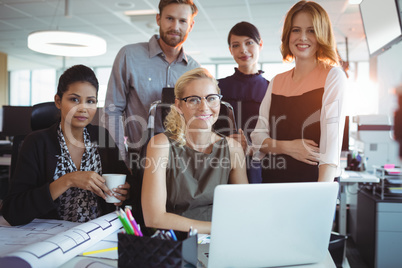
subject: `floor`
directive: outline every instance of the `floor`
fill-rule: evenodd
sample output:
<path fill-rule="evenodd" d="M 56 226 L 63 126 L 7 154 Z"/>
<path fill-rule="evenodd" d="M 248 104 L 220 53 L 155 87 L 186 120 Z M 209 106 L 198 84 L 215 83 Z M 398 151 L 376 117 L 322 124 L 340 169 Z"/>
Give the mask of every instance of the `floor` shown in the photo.
<path fill-rule="evenodd" d="M 351 236 L 350 235 L 346 241 L 346 248 L 344 261 L 343 261 L 342 265 L 338 265 L 337 268 L 369 268 L 369 267 L 361 257 L 356 245 L 353 240 Z M 337 218 L 338 216 L 338 210 L 336 214 L 336 219 L 334 222 L 333 228 L 332 230 L 334 234 L 338 234 L 338 228 L 337 224 L 338 222 Z M 333 258 L 336 265 L 336 261 L 333 256 Z"/>
<path fill-rule="evenodd" d="M 344 263 L 344 264 L 343 268 L 368 268 L 368 266 L 361 257 L 357 248 L 352 238 L 348 238 L 346 242 L 346 257 L 347 263 Z"/>

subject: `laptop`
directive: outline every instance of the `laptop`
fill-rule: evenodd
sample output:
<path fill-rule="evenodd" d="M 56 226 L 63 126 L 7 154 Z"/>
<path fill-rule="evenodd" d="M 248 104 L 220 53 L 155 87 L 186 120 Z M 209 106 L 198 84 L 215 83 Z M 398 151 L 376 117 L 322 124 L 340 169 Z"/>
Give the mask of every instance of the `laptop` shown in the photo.
<path fill-rule="evenodd" d="M 311 182 L 307 183 L 277 183 L 273 184 L 221 185 L 217 186 L 214 193 L 211 234 L 211 238 L 208 254 L 201 254 L 205 257 L 199 259 L 203 263 L 208 262 L 208 268 L 223 267 L 269 267 L 318 263 L 324 260 L 328 253 L 328 247 L 336 205 L 339 186 L 336 182 Z M 198 245 L 208 248 L 208 245 Z"/>

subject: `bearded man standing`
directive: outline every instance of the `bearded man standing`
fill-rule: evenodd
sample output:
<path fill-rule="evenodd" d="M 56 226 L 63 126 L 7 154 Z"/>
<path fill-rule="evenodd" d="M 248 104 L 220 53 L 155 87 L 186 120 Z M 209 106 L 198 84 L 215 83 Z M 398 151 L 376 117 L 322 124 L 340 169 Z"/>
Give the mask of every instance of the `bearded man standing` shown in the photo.
<path fill-rule="evenodd" d="M 163 88 L 169 87 L 173 88 L 178 78 L 185 72 L 200 66 L 196 61 L 184 53 L 183 45 L 194 25 L 194 18 L 198 11 L 192 0 L 161 0 L 159 4 L 159 12 L 156 16 L 156 20 L 159 27 L 159 35 L 152 36 L 149 42 L 126 45 L 120 50 L 115 59 L 108 85 L 105 104 L 105 125 L 118 145 L 121 154 L 127 164 L 135 173 L 134 160 L 138 158 L 139 152 L 145 141 L 142 137 L 147 127 L 148 112 L 152 102 L 161 99 L 161 93 Z M 127 136 L 127 147 L 124 142 L 124 136 Z"/>

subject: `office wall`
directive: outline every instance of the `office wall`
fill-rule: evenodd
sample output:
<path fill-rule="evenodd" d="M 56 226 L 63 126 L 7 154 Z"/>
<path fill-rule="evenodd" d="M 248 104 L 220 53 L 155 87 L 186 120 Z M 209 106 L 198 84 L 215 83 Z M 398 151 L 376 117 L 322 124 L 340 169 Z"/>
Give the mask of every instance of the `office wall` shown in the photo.
<path fill-rule="evenodd" d="M 7 105 L 8 103 L 8 80 L 7 61 L 7 54 L 0 52 L 0 107 L 3 105 Z"/>
<path fill-rule="evenodd" d="M 379 114 L 387 114 L 393 118 L 393 114 L 397 106 L 397 98 L 393 93 L 393 89 L 399 85 L 402 85 L 402 41 L 392 47 L 388 50 L 381 54 L 377 58 L 377 78 L 379 89 Z"/>

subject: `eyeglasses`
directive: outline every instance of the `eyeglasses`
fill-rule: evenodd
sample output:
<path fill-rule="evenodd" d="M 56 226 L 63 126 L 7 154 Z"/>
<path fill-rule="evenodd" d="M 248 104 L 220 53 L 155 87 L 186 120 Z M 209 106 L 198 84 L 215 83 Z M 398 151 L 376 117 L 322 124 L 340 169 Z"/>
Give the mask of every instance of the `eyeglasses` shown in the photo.
<path fill-rule="evenodd" d="M 222 95 L 218 94 L 210 94 L 205 97 L 195 96 L 190 96 L 180 99 L 181 100 L 185 101 L 188 108 L 193 109 L 194 109 L 198 108 L 201 103 L 202 99 L 205 99 L 207 104 L 210 108 L 215 108 L 220 105 L 221 98 L 223 97 Z"/>

